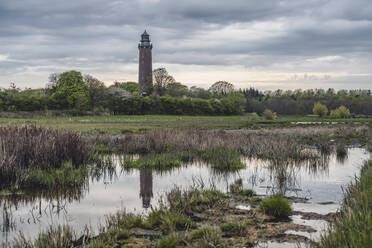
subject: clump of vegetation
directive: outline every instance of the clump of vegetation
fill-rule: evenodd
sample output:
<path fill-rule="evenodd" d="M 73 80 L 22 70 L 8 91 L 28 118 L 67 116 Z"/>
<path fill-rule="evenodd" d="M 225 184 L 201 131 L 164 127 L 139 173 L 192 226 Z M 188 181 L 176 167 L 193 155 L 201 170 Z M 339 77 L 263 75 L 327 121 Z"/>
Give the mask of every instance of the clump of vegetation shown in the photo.
<path fill-rule="evenodd" d="M 242 222 L 239 222 L 235 223 L 224 223 L 220 225 L 220 229 L 224 232 L 231 236 L 234 235 L 241 236 L 245 236 L 246 234 L 246 223 Z"/>
<path fill-rule="evenodd" d="M 260 119 L 260 116 L 255 112 L 254 112 L 250 115 L 250 119 L 253 121 L 256 121 Z"/>
<path fill-rule="evenodd" d="M 325 105 L 320 103 L 321 102 L 316 102 L 314 105 L 313 110 L 313 114 L 317 115 L 321 117 L 323 117 L 327 115 L 328 113 L 328 109 Z"/>
<path fill-rule="evenodd" d="M 180 213 L 173 211 L 163 211 L 159 217 L 160 223 L 159 229 L 165 232 L 174 231 L 179 231 L 191 229 L 195 228 L 196 226 L 195 222 L 192 221 L 189 217 L 182 213 Z"/>
<path fill-rule="evenodd" d="M 190 234 L 189 239 L 192 239 L 190 240 L 195 242 L 193 247 L 207 248 L 226 247 L 226 243 L 221 237 L 221 231 L 216 228 L 212 227 L 205 227 L 197 230 L 195 230 Z"/>
<path fill-rule="evenodd" d="M 163 238 L 157 243 L 156 248 L 173 248 L 175 247 L 184 246 L 185 242 L 183 236 L 177 233 L 173 233 Z"/>
<path fill-rule="evenodd" d="M 240 161 L 240 159 L 241 155 L 237 149 L 220 146 L 215 147 L 209 148 L 205 150 L 199 151 L 197 156 L 195 157 L 211 165 L 211 167 L 215 169 L 215 170 L 224 171 L 234 171 L 239 170 L 245 168 L 245 164 Z"/>
<path fill-rule="evenodd" d="M 263 117 L 267 120 L 273 120 L 277 118 L 277 114 L 269 109 L 265 109 L 263 113 L 262 112 Z"/>
<path fill-rule="evenodd" d="M 247 197 L 251 197 L 255 195 L 255 192 L 251 189 L 244 189 L 240 191 L 240 195 Z"/>
<path fill-rule="evenodd" d="M 286 200 L 283 196 L 277 195 L 261 201 L 259 208 L 266 214 L 280 219 L 287 218 L 291 215 L 292 211 L 292 209 L 287 199 Z"/>
<path fill-rule="evenodd" d="M 228 207 L 228 203 L 226 199 L 226 195 L 218 190 L 212 189 L 205 189 L 201 190 L 195 188 L 187 190 L 181 190 L 179 187 L 174 188 L 166 194 L 166 199 L 164 204 L 169 206 L 169 210 L 176 211 L 183 213 L 187 215 L 193 215 L 194 213 L 198 213 L 214 208 L 219 208 L 223 209 Z"/>
<path fill-rule="evenodd" d="M 340 106 L 339 108 L 332 110 L 331 109 L 330 116 L 332 118 L 348 118 L 350 117 L 350 113 L 349 109 L 344 106 Z"/>
<path fill-rule="evenodd" d="M 127 169 L 134 168 L 141 169 L 145 168 L 149 168 L 157 170 L 166 170 L 171 169 L 182 166 L 182 162 L 178 156 L 177 158 L 177 154 L 166 153 L 163 153 L 159 154 L 150 154 L 145 156 L 141 156 L 139 159 L 135 160 L 124 160 L 122 166 Z M 181 158 L 182 160 L 182 156 L 180 156 Z"/>
<path fill-rule="evenodd" d="M 115 247 L 126 244 L 130 241 L 131 235 L 129 231 L 125 229 L 114 229 L 114 228 L 104 232 L 100 233 L 99 235 L 95 237 L 90 239 L 89 247 Z M 75 242 L 78 243 L 83 243 L 81 242 Z"/>
<path fill-rule="evenodd" d="M 137 215 L 132 213 L 129 213 L 124 209 L 118 211 L 113 214 L 107 215 L 106 220 L 106 225 L 107 229 L 129 229 L 133 228 L 140 227 L 140 228 L 144 226 L 144 219 L 141 215 Z"/>
<path fill-rule="evenodd" d="M 240 193 L 243 189 L 243 180 L 240 178 L 236 180 L 231 184 L 230 183 L 229 189 L 230 187 L 230 192 L 233 193 Z"/>
<path fill-rule="evenodd" d="M 343 204 L 340 210 L 340 213 L 334 222 L 330 224 L 329 228 L 324 235 L 322 235 L 320 242 L 312 245 L 312 247 L 322 248 L 341 247 L 370 247 L 372 240 L 371 232 L 372 234 L 372 160 L 369 160 L 363 167 L 360 174 L 360 178 L 356 178 L 354 183 L 347 188 Z"/>
<path fill-rule="evenodd" d="M 230 193 L 235 194 L 240 194 L 238 195 L 246 197 L 250 197 L 254 196 L 255 193 L 254 192 L 252 189 L 243 189 L 243 180 L 240 178 L 234 181 L 234 182 L 230 184 L 229 189 L 230 189 Z"/>

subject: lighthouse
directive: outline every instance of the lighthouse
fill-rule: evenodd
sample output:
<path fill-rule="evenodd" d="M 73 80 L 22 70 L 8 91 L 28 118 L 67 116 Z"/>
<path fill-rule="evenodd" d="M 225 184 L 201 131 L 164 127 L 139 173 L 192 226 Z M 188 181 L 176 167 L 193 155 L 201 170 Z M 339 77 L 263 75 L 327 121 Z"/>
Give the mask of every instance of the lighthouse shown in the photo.
<path fill-rule="evenodd" d="M 151 93 L 152 89 L 152 44 L 150 39 L 150 35 L 145 30 L 141 37 L 140 43 L 138 44 L 139 54 L 139 77 L 138 81 L 139 89 L 140 94 L 145 95 L 147 95 Z"/>

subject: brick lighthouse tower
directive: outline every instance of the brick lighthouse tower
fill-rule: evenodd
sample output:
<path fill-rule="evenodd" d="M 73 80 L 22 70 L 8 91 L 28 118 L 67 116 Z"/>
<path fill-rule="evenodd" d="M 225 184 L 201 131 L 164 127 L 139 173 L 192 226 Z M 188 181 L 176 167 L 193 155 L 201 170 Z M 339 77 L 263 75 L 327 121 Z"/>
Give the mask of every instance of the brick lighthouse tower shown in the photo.
<path fill-rule="evenodd" d="M 141 36 L 141 40 L 139 44 L 138 43 L 139 55 L 139 81 L 138 79 L 139 86 L 139 90 L 140 94 L 147 95 L 149 94 L 152 88 L 152 44 L 150 40 L 150 36 L 145 30 L 143 34 Z"/>

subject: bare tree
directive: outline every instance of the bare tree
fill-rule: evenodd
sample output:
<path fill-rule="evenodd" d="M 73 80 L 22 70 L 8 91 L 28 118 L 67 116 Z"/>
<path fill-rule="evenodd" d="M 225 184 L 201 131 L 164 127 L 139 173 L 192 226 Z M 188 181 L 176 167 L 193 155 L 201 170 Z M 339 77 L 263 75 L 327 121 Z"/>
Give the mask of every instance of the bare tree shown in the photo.
<path fill-rule="evenodd" d="M 226 81 L 220 81 L 216 82 L 209 88 L 209 92 L 210 91 L 213 93 L 225 95 L 233 91 L 234 90 L 234 86 L 233 84 Z"/>
<path fill-rule="evenodd" d="M 60 76 L 60 73 L 51 73 L 48 78 L 48 82 L 49 81 L 46 85 L 44 94 L 45 93 L 46 94 L 50 94 L 54 93 L 55 89 L 56 86 Z"/>
<path fill-rule="evenodd" d="M 154 84 L 154 88 L 157 94 L 162 95 L 164 95 L 165 92 L 168 84 L 176 82 L 175 81 L 175 79 L 170 75 L 168 73 L 165 68 L 158 68 L 153 71 Z"/>

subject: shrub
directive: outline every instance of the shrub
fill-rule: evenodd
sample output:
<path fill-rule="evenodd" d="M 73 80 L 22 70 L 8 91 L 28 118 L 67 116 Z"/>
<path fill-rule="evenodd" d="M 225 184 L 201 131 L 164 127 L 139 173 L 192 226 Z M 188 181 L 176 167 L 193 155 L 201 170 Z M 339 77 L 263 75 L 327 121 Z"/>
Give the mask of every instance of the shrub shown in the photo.
<path fill-rule="evenodd" d="M 318 102 L 314 104 L 313 111 L 314 114 L 319 116 L 322 117 L 326 116 L 328 113 L 328 109 L 325 105 L 320 103 L 321 102 Z"/>
<path fill-rule="evenodd" d="M 260 203 L 260 208 L 265 214 L 276 217 L 277 218 L 288 218 L 288 216 L 292 213 L 292 209 L 287 199 L 286 200 L 283 196 L 277 195 L 264 200 Z"/>
<path fill-rule="evenodd" d="M 273 120 L 277 118 L 276 113 L 272 111 L 269 109 L 265 109 L 262 115 L 263 115 L 263 117 L 267 120 Z"/>
<path fill-rule="evenodd" d="M 348 118 L 350 117 L 350 113 L 349 109 L 344 106 L 340 106 L 340 107 L 334 110 L 332 110 L 330 116 L 333 118 Z"/>
<path fill-rule="evenodd" d="M 336 119 L 341 118 L 341 115 L 338 109 L 333 109 L 335 110 L 331 110 L 330 115 L 331 118 Z"/>
<path fill-rule="evenodd" d="M 253 113 L 252 114 L 250 117 L 251 120 L 256 121 L 260 119 L 260 116 L 255 112 Z"/>

